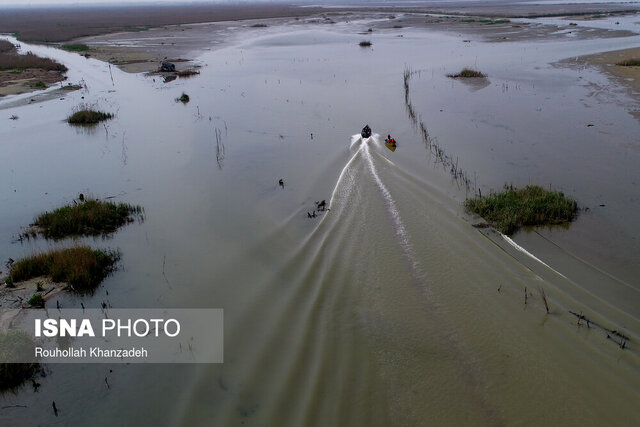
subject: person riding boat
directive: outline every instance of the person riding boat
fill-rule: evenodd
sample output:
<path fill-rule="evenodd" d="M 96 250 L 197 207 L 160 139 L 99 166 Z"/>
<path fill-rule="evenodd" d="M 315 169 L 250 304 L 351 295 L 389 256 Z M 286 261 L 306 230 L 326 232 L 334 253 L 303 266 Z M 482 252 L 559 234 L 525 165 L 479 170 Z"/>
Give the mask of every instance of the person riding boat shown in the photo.
<path fill-rule="evenodd" d="M 370 137 L 372 133 L 371 129 L 368 124 L 367 124 L 362 130 L 361 134 L 362 138 L 368 138 Z"/>

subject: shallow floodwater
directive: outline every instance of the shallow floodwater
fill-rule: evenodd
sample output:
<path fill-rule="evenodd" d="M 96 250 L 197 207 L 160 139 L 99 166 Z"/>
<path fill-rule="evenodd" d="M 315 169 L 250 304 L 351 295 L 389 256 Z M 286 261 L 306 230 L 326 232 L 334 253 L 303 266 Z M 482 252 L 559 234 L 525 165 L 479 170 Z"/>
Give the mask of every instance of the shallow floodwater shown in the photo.
<path fill-rule="evenodd" d="M 71 82 L 85 81 L 86 88 L 54 100 L 1 110 L 20 117 L 0 126 L 0 256 L 16 258 L 56 244 L 40 240 L 18 243 L 14 237 L 40 212 L 72 200 L 79 192 L 144 205 L 146 221 L 129 225 L 109 239 L 86 239 L 92 245 L 120 248 L 122 265 L 91 297 L 65 296 L 61 305 L 96 307 L 106 300 L 114 307 L 223 307 L 225 316 L 225 363 L 220 365 L 53 365 L 38 394 L 26 387 L 16 394 L 2 396 L 2 424 L 112 425 L 115 420 L 125 424 L 222 425 L 448 425 L 539 424 L 568 425 L 637 424 L 640 420 L 640 293 L 637 230 L 639 143 L 638 122 L 628 113 L 633 101 L 594 70 L 575 70 L 549 65 L 566 57 L 638 45 L 639 38 L 525 43 L 462 43 L 462 37 L 409 29 L 375 32 L 371 50 L 358 47 L 365 22 L 296 30 L 277 28 L 197 58 L 204 65 L 198 77 L 165 83 L 158 77 L 126 74 L 99 61 L 43 47 L 31 48 L 67 63 Z M 552 185 L 592 208 L 565 230 L 556 228 L 518 233 L 511 243 L 497 234 L 473 229 L 460 203 L 475 190 L 500 189 L 504 183 Z M 473 177 L 473 188 L 460 187 L 430 155 L 407 114 L 402 77 L 405 67 L 420 71 L 411 78 L 410 100 L 432 137 Z M 63 120 L 79 102 L 94 103 L 117 118 L 91 130 L 69 127 Z M 622 330 L 631 340 L 623 351 L 601 329 L 579 326 L 568 310 L 583 313 L 606 328 Z M 489 74 L 488 84 L 470 84 L 445 78 L 468 64 Z M 313 220 L 306 216 L 324 198 L 332 209 Z M 389 132 L 400 142 L 393 154 L 382 143 Z M 357 134 L 367 122 L 376 135 L 364 141 Z M 538 292 L 543 287 L 552 311 L 547 315 Z M 187 105 L 174 101 L 184 92 L 191 96 Z M 56 420 L 50 410 L 53 399 L 61 412 Z"/>

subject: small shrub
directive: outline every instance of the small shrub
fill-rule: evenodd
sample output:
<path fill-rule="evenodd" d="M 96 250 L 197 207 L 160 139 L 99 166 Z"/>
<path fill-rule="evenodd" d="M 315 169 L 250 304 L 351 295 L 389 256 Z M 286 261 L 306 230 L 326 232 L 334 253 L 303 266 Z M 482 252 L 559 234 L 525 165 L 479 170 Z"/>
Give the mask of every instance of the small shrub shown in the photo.
<path fill-rule="evenodd" d="M 453 78 L 481 78 L 486 77 L 486 75 L 478 71 L 468 68 L 464 68 L 457 74 L 451 74 L 447 75 L 448 77 Z"/>
<path fill-rule="evenodd" d="M 43 308 L 45 304 L 45 303 L 44 299 L 40 293 L 36 293 L 28 300 L 28 304 L 33 307 L 39 308 Z"/>
<path fill-rule="evenodd" d="M 359 44 L 360 47 L 368 47 L 372 46 L 372 42 L 370 41 L 361 41 Z"/>
<path fill-rule="evenodd" d="M 177 97 L 176 102 L 182 102 L 183 104 L 187 104 L 190 100 L 190 98 L 186 93 L 182 93 L 182 94 L 178 99 Z"/>
<path fill-rule="evenodd" d="M 39 81 L 34 84 L 35 87 L 43 89 L 47 87 L 47 86 L 44 82 L 40 81 Z"/>

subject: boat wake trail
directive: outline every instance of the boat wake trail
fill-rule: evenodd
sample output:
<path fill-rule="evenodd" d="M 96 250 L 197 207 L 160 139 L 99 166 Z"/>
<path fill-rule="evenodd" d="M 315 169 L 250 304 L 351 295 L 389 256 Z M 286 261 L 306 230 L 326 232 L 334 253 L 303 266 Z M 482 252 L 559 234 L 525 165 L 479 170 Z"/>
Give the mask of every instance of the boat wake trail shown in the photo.
<path fill-rule="evenodd" d="M 370 144 L 381 146 L 379 134 L 374 134 L 369 138 L 363 139 L 359 134 L 351 135 L 350 149 L 352 149 L 359 144 L 358 148 L 341 172 L 335 186 L 331 196 L 329 206 L 333 208 L 337 197 L 342 194 L 349 194 L 357 181 L 353 175 L 349 173 L 352 165 L 359 156 L 363 156 L 374 179 L 376 185 L 384 198 L 386 207 L 392 221 L 395 234 L 405 256 L 409 261 L 411 266 L 414 279 L 419 280 L 423 279 L 425 275 L 421 268 L 417 257 L 413 249 L 408 232 L 397 207 L 396 203 L 388 189 L 383 182 L 379 174 L 370 150 Z"/>
<path fill-rule="evenodd" d="M 366 142 L 363 145 L 363 152 L 375 181 L 384 198 L 387 209 L 392 219 L 395 233 L 403 250 L 404 255 L 407 257 L 411 264 L 415 278 L 419 279 L 424 278 L 424 274 L 421 269 L 418 260 L 412 247 L 408 233 L 396 205 L 395 201 L 387 188 L 382 181 L 373 160 L 369 146 Z"/>

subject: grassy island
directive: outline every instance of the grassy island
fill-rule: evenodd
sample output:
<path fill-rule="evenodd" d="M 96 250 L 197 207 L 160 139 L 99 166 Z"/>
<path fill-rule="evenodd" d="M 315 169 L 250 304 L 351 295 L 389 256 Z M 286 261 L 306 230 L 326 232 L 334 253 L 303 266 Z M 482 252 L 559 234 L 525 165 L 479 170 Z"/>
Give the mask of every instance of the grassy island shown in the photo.
<path fill-rule="evenodd" d="M 93 125 L 106 120 L 113 118 L 114 116 L 113 114 L 100 111 L 94 110 L 87 108 L 82 108 L 76 111 L 67 118 L 67 122 L 71 124 L 78 125 Z"/>
<path fill-rule="evenodd" d="M 23 281 L 42 276 L 50 277 L 53 282 L 63 282 L 69 284 L 73 290 L 80 292 L 90 291 L 102 282 L 113 269 L 120 257 L 118 253 L 113 251 L 95 250 L 87 246 L 52 250 L 24 258 L 12 265 L 9 276 L 13 283 Z"/>
<path fill-rule="evenodd" d="M 577 210 L 577 202 L 567 197 L 561 192 L 547 190 L 539 186 L 531 185 L 521 189 L 510 187 L 501 192 L 482 197 L 471 198 L 465 201 L 465 206 L 468 211 L 477 214 L 493 225 L 496 229 L 505 234 L 513 234 L 519 227 L 565 223 L 570 221 L 575 217 Z"/>
<path fill-rule="evenodd" d="M 454 78 L 482 78 L 486 77 L 486 75 L 479 71 L 468 68 L 464 68 L 457 74 L 451 74 L 447 75 L 447 77 Z"/>
<path fill-rule="evenodd" d="M 50 212 L 46 212 L 38 216 L 35 220 L 33 226 L 37 227 L 38 231 L 48 238 L 61 238 L 72 236 L 110 234 L 122 226 L 133 221 L 137 218 L 142 219 L 143 210 L 141 206 L 136 206 L 124 203 L 117 203 L 92 199 L 87 200 L 58 208 Z"/>

